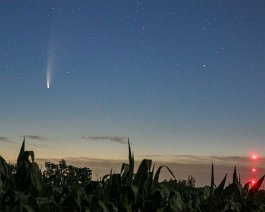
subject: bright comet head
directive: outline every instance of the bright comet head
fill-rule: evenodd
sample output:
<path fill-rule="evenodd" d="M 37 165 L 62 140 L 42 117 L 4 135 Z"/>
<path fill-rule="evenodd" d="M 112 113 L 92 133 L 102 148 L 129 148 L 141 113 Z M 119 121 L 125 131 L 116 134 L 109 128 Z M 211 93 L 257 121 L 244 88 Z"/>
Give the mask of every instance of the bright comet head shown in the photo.
<path fill-rule="evenodd" d="M 48 61 L 47 69 L 46 76 L 46 85 L 49 90 L 51 83 L 51 77 L 52 73 L 51 68 L 51 62 Z"/>
<path fill-rule="evenodd" d="M 50 83 L 48 79 L 47 80 L 47 86 L 48 90 L 50 87 Z"/>
<path fill-rule="evenodd" d="M 46 81 L 48 90 L 50 87 L 50 77 L 47 71 L 47 78 Z"/>

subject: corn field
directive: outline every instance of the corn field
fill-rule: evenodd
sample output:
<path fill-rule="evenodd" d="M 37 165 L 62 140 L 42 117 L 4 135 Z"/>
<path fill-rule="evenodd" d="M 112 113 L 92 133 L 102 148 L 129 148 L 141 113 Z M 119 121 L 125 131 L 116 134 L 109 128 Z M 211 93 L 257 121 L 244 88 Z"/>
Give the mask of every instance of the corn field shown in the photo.
<path fill-rule="evenodd" d="M 69 165 L 63 160 L 56 164 L 45 162 L 45 169 L 42 173 L 34 158 L 34 151 L 25 151 L 25 140 L 24 140 L 16 163 L 15 165 L 9 164 L 0 156 L 0 211 L 23 211 L 27 212 L 34 211 L 61 211 L 112 212 L 118 211 L 125 212 L 141 211 L 145 212 L 152 211 L 199 211 L 265 211 L 265 193 L 260 188 L 264 180 L 264 176 L 250 188 L 251 183 L 242 186 L 237 174 L 236 168 L 234 169 L 233 180 L 231 184 L 226 187 L 226 175 L 217 187 L 214 181 L 214 168 L 212 164 L 212 169 L 210 186 L 201 188 L 197 188 L 192 184 L 181 184 L 175 177 L 171 170 L 166 166 L 160 166 L 156 170 L 152 164 L 152 160 L 143 159 L 136 173 L 134 173 L 134 157 L 128 141 L 129 153 L 129 162 L 121 164 L 121 170 L 119 174 L 112 173 L 112 171 L 101 179 L 96 181 L 91 181 L 92 171 L 88 168 L 79 168 Z M 161 169 L 166 169 L 172 176 L 172 180 L 160 182 L 159 177 Z"/>

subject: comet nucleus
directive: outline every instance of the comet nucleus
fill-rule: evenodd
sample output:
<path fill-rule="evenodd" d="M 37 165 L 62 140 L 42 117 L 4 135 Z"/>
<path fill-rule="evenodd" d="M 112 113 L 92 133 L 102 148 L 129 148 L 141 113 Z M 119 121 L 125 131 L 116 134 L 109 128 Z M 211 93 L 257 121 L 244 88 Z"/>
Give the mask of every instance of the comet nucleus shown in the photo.
<path fill-rule="evenodd" d="M 49 53 L 47 61 L 46 70 L 46 85 L 48 89 L 51 87 L 52 77 L 53 61 L 53 58 L 51 53 Z"/>

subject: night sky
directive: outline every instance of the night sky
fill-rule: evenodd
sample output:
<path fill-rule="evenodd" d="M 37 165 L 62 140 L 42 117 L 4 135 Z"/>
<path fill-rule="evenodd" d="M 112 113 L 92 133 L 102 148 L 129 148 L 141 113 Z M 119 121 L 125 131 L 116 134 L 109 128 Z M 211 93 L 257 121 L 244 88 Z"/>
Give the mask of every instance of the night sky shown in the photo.
<path fill-rule="evenodd" d="M 174 161 L 177 155 L 202 156 L 217 155 L 225 157 L 246 157 L 254 152 L 264 157 L 265 132 L 265 2 L 261 0 L 191 1 L 146 1 L 130 1 L 126 0 L 108 1 L 99 0 L 77 1 L 0 1 L 0 155 L 11 161 L 16 159 L 23 137 L 26 136 L 26 146 L 35 152 L 37 158 L 71 158 L 127 159 L 127 137 L 130 139 L 136 159 L 149 158 L 164 161 Z M 212 158 L 207 162 L 211 164 Z"/>

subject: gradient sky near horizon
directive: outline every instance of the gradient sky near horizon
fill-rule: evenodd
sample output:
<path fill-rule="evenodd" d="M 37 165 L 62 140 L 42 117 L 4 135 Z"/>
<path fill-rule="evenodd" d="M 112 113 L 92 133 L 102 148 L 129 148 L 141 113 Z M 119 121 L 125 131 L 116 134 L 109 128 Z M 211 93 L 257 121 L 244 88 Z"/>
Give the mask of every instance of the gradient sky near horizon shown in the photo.
<path fill-rule="evenodd" d="M 138 1 L 121 0 L 113 1 L 94 0 L 82 1 L 17 1 L 0 1 L 0 155 L 10 160 L 16 158 L 24 135 L 30 148 L 34 150 L 38 158 L 84 157 L 114 159 L 127 158 L 127 140 L 129 136 L 136 158 L 161 155 L 161 160 L 167 160 L 170 155 L 186 154 L 191 155 L 211 155 L 246 156 L 254 152 L 264 157 L 265 132 L 265 2 L 260 0 L 190 1 L 150 1 L 146 0 Z M 45 85 L 48 68 L 51 74 L 50 89 Z"/>

